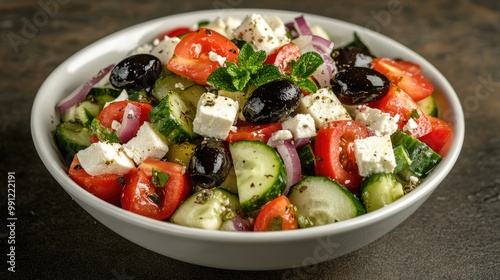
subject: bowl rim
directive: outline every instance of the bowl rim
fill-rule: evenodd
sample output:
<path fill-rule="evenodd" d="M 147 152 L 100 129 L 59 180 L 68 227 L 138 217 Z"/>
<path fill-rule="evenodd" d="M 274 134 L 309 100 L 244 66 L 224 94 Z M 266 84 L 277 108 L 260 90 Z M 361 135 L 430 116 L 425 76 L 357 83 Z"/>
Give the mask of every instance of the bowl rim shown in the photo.
<path fill-rule="evenodd" d="M 222 14 L 231 15 L 238 15 L 254 13 L 292 17 L 303 15 L 310 21 L 320 22 L 340 25 L 363 33 L 364 36 L 371 37 L 387 42 L 404 51 L 410 53 L 422 63 L 422 68 L 430 75 L 441 84 L 441 95 L 449 103 L 453 115 L 451 120 L 454 128 L 454 140 L 447 155 L 426 180 L 413 191 L 382 209 L 359 216 L 342 222 L 309 228 L 290 231 L 266 232 L 235 232 L 213 231 L 182 226 L 162 221 L 157 221 L 122 209 L 99 199 L 79 186 L 68 177 L 60 162 L 54 161 L 54 144 L 48 132 L 42 128 L 46 126 L 42 117 L 47 115 L 43 111 L 44 95 L 55 83 L 60 72 L 78 57 L 99 45 L 129 32 L 136 31 L 166 20 L 183 19 L 190 17 L 197 18 L 203 15 L 214 14 L 214 10 L 202 10 L 171 15 L 151 20 L 131 26 L 106 36 L 96 41 L 72 55 L 57 67 L 45 80 L 38 91 L 33 102 L 30 121 L 32 137 L 36 150 L 43 163 L 50 173 L 69 195 L 79 203 L 83 203 L 109 215 L 123 222 L 132 224 L 152 231 L 208 241 L 219 241 L 240 243 L 257 242 L 285 242 L 314 238 L 320 238 L 353 230 L 372 225 L 393 215 L 432 193 L 452 169 L 460 153 L 463 144 L 465 129 L 463 113 L 461 105 L 457 95 L 450 83 L 439 71 L 424 58 L 412 50 L 387 36 L 352 23 L 314 14 L 271 9 L 222 9 Z M 51 115 L 51 122 L 56 122 L 55 115 Z"/>

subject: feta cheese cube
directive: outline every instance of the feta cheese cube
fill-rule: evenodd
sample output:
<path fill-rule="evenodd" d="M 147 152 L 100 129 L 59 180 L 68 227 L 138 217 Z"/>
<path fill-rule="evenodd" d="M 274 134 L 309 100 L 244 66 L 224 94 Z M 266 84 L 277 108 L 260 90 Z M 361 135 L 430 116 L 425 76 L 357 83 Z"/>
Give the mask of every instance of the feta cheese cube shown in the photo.
<path fill-rule="evenodd" d="M 217 17 L 217 18 L 206 25 L 205 28 L 207 28 L 215 31 L 229 38 L 229 39 L 233 39 L 234 37 L 233 32 L 237 27 L 241 25 L 242 22 L 241 19 L 233 17 L 229 17 L 225 18 Z"/>
<path fill-rule="evenodd" d="M 132 158 L 136 165 L 138 165 L 144 161 L 148 157 L 160 159 L 168 152 L 168 146 L 166 141 L 164 138 L 156 129 L 150 122 L 145 122 L 139 129 L 136 136 L 123 145 L 123 149 L 126 154 L 131 158 Z"/>
<path fill-rule="evenodd" d="M 160 61 L 162 65 L 166 65 L 173 55 L 176 47 L 180 40 L 178 37 L 173 37 L 171 38 L 167 36 L 165 36 L 165 38 L 160 42 L 151 50 L 151 54 L 157 57 Z"/>
<path fill-rule="evenodd" d="M 282 40 L 278 39 L 273 30 L 262 16 L 258 14 L 253 14 L 247 16 L 239 27 L 234 30 L 233 34 L 236 39 L 242 40 L 250 43 L 255 46 L 256 50 L 264 50 L 268 54 L 283 44 Z"/>
<path fill-rule="evenodd" d="M 314 118 L 316 128 L 318 129 L 326 123 L 330 121 L 339 120 L 351 120 L 352 118 L 332 91 L 331 89 L 327 88 L 320 88 L 316 93 L 307 95 L 302 97 L 299 102 L 299 105 L 297 109 L 297 113 L 309 114 Z"/>
<path fill-rule="evenodd" d="M 357 108 L 355 117 L 355 121 L 367 127 L 373 134 L 377 136 L 390 135 L 394 133 L 398 128 L 399 115 L 392 116 L 388 113 L 382 112 L 381 110 L 362 105 Z"/>
<path fill-rule="evenodd" d="M 238 102 L 228 97 L 221 96 L 207 92 L 202 95 L 198 103 L 196 115 L 193 121 L 193 130 L 194 132 L 203 136 L 217 138 L 222 140 L 226 139 L 237 117 L 239 107 Z"/>
<path fill-rule="evenodd" d="M 387 136 L 372 136 L 362 139 L 356 139 L 354 142 L 354 150 L 356 162 L 358 166 L 359 174 L 362 176 L 367 176 L 371 174 L 383 172 L 388 173 L 393 172 L 396 166 L 396 162 L 391 141 L 390 136 L 386 135 Z"/>
<path fill-rule="evenodd" d="M 286 120 L 282 123 L 282 128 L 291 131 L 295 140 L 304 138 L 308 138 L 312 137 L 316 135 L 315 122 L 313 117 L 309 114 L 298 114 L 293 117 Z"/>
<path fill-rule="evenodd" d="M 279 130 L 273 133 L 269 139 L 269 142 L 277 142 L 282 141 L 291 140 L 293 137 L 292 133 L 288 130 L 282 129 L 283 130 Z"/>
<path fill-rule="evenodd" d="M 226 57 L 224 57 L 216 53 L 217 52 L 210 51 L 208 55 L 209 55 L 209 59 L 214 62 L 218 62 L 220 66 L 223 66 L 226 60 Z"/>
<path fill-rule="evenodd" d="M 83 169 L 90 175 L 95 176 L 107 174 L 125 174 L 135 167 L 134 162 L 125 154 L 121 145 L 116 143 L 98 142 L 92 144 L 88 147 L 78 152 L 77 156 Z"/>

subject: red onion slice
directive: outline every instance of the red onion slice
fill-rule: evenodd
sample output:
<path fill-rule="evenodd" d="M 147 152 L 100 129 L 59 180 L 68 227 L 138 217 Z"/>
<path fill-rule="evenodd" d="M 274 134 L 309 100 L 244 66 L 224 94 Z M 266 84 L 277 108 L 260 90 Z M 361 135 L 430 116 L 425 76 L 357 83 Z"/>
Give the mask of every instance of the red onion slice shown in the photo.
<path fill-rule="evenodd" d="M 299 155 L 295 147 L 291 143 L 290 141 L 284 141 L 275 147 L 283 161 L 287 175 L 287 184 L 286 188 L 282 194 L 287 195 L 290 187 L 300 181 L 302 177 L 302 173 Z"/>
<path fill-rule="evenodd" d="M 310 27 L 306 21 L 303 15 L 302 16 L 296 17 L 294 20 L 295 25 L 296 29 L 300 35 L 312 35 L 312 32 Z"/>
<path fill-rule="evenodd" d="M 83 83 L 66 97 L 64 99 L 57 103 L 56 107 L 57 111 L 61 113 L 67 110 L 85 99 L 86 96 L 92 88 L 95 85 L 101 81 L 103 77 L 104 77 L 114 68 L 114 63 L 101 70 L 94 76 L 89 80 Z"/>
<path fill-rule="evenodd" d="M 141 111 L 139 107 L 131 103 L 128 103 L 124 110 L 124 113 L 121 125 L 117 132 L 118 136 L 123 143 L 127 142 L 134 137 L 135 137 L 140 127 L 140 123 Z"/>
<path fill-rule="evenodd" d="M 236 217 L 230 220 L 225 221 L 222 225 L 220 230 L 225 231 L 234 231 L 238 232 L 243 231 L 253 231 L 253 223 L 251 219 L 246 219 L 240 216 L 236 216 Z"/>
<path fill-rule="evenodd" d="M 307 138 L 299 138 L 294 140 L 294 144 L 295 148 L 299 148 L 309 143 L 310 139 L 310 137 L 305 137 Z"/>

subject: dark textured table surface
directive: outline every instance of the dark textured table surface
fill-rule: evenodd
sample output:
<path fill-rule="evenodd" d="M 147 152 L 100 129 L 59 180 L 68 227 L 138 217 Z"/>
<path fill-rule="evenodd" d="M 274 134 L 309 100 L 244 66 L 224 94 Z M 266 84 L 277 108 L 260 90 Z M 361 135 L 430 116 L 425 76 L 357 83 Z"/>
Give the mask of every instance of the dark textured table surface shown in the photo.
<path fill-rule="evenodd" d="M 22 279 L 273 279 L 429 279 L 500 279 L 500 59 L 500 2 L 483 0 L 435 1 L 428 0 L 344 1 L 227 0 L 147 1 L 16 0 L 1 0 L 0 5 L 0 148 L 1 195 L 0 200 L 2 219 L 0 230 L 1 253 L 0 278 L 7 276 Z M 152 19 L 178 13 L 223 7 L 284 9 L 327 16 L 374 29 L 410 47 L 434 64 L 448 79 L 455 89 L 462 103 L 466 119 L 466 137 L 461 155 L 451 173 L 421 208 L 397 228 L 375 242 L 357 251 L 306 270 L 251 272 L 222 270 L 191 265 L 150 252 L 122 238 L 99 223 L 75 203 L 50 175 L 36 154 L 31 137 L 29 123 L 32 102 L 39 87 L 47 76 L 63 61 L 85 46 L 120 29 Z M 9 172 L 16 173 L 16 273 L 8 272 L 6 263 L 9 229 L 7 225 L 7 177 Z"/>

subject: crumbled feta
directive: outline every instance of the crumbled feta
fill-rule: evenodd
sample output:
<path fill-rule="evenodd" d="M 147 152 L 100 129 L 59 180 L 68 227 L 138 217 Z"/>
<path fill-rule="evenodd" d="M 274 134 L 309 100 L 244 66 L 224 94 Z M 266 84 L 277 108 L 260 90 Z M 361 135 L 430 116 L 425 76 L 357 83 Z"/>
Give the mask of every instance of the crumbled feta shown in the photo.
<path fill-rule="evenodd" d="M 264 50 L 268 54 L 277 48 L 288 42 L 289 41 L 280 40 L 276 35 L 273 30 L 270 26 L 262 16 L 258 14 L 253 14 L 247 16 L 239 27 L 234 30 L 233 34 L 236 39 L 242 40 L 250 43 L 258 50 Z"/>
<path fill-rule="evenodd" d="M 192 44 L 189 50 L 191 55 L 195 58 L 198 58 L 201 52 L 202 48 L 201 44 Z"/>
<path fill-rule="evenodd" d="M 314 118 L 316 128 L 318 129 L 326 123 L 330 121 L 339 120 L 351 120 L 351 117 L 331 89 L 327 88 L 320 88 L 316 93 L 301 97 L 297 111 L 298 113 L 309 114 Z"/>
<path fill-rule="evenodd" d="M 77 156 L 83 169 L 91 176 L 97 176 L 107 174 L 125 174 L 135 167 L 134 162 L 125 154 L 121 145 L 116 143 L 101 142 L 97 142 L 92 144 L 88 147 L 78 152 Z"/>
<path fill-rule="evenodd" d="M 403 129 L 404 132 L 408 132 L 412 134 L 414 130 L 418 129 L 418 125 L 413 118 L 410 118 L 404 126 Z"/>
<path fill-rule="evenodd" d="M 292 132 L 288 131 L 290 130 L 283 129 L 281 130 L 279 130 L 273 133 L 269 139 L 270 142 L 282 141 L 291 140 L 293 137 Z"/>
<path fill-rule="evenodd" d="M 383 172 L 388 173 L 393 172 L 396 166 L 396 162 L 391 142 L 390 136 L 386 135 L 387 136 L 372 136 L 362 139 L 356 139 L 354 142 L 354 150 L 356 162 L 358 166 L 359 174 L 362 176 L 367 176 L 371 174 Z"/>
<path fill-rule="evenodd" d="M 282 128 L 291 131 L 295 140 L 299 139 L 312 137 L 316 135 L 316 131 L 314 118 L 309 114 L 298 114 L 293 117 L 286 120 L 282 123 Z"/>
<path fill-rule="evenodd" d="M 128 55 L 129 56 L 140 54 L 149 54 L 153 48 L 153 45 L 151 44 L 145 44 L 138 46 L 138 47 L 131 51 Z"/>
<path fill-rule="evenodd" d="M 399 115 L 392 116 L 388 113 L 382 112 L 381 110 L 362 105 L 357 108 L 355 116 L 355 121 L 367 127 L 373 134 L 377 136 L 390 135 L 394 133 L 398 128 Z"/>
<path fill-rule="evenodd" d="M 209 55 L 209 59 L 214 62 L 218 62 L 220 66 L 223 66 L 226 60 L 226 57 L 224 57 L 216 53 L 217 52 L 210 51 L 208 55 Z"/>
<path fill-rule="evenodd" d="M 162 65 L 166 65 L 173 55 L 176 47 L 180 40 L 178 37 L 172 37 L 165 36 L 165 38 L 160 42 L 151 50 L 151 54 L 157 57 L 160 61 Z"/>
<path fill-rule="evenodd" d="M 206 25 L 205 28 L 207 28 L 215 31 L 229 38 L 230 39 L 234 39 L 233 32 L 237 27 L 241 25 L 242 21 L 238 18 L 230 17 L 225 18 L 217 17 L 217 18 Z"/>
<path fill-rule="evenodd" d="M 120 94 L 113 100 L 104 104 L 103 108 L 107 107 L 108 105 L 112 103 L 121 101 L 128 100 L 129 96 L 126 90 L 122 90 Z"/>
<path fill-rule="evenodd" d="M 193 131 L 196 133 L 206 137 L 211 137 L 225 140 L 232 128 L 237 116 L 239 107 L 237 102 L 230 98 L 206 92 L 200 98 L 197 108 L 196 116 L 193 122 Z"/>
<path fill-rule="evenodd" d="M 144 122 L 142 126 L 139 129 L 136 136 L 123 145 L 124 152 L 131 158 L 132 158 L 136 165 L 138 165 L 144 161 L 148 157 L 152 158 L 161 159 L 168 151 L 168 146 L 166 141 L 164 138 L 156 129 L 152 124 L 148 122 Z"/>

